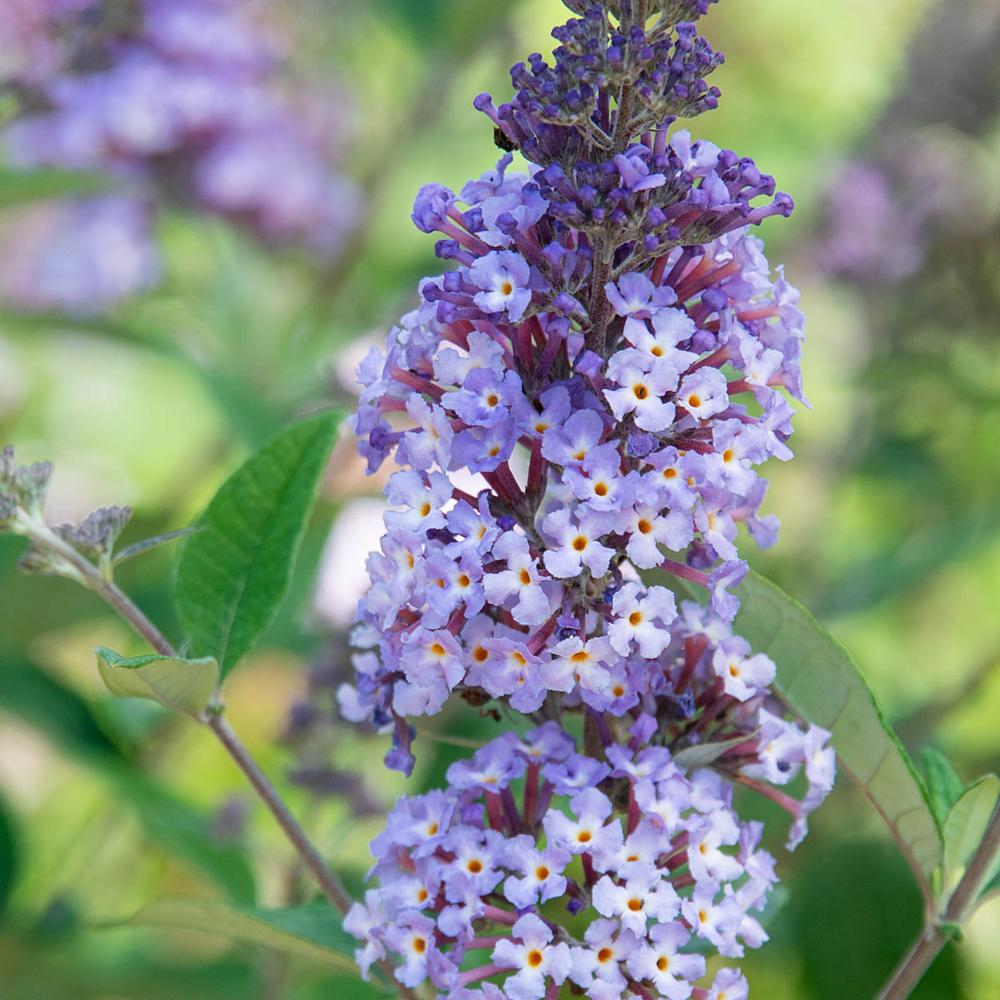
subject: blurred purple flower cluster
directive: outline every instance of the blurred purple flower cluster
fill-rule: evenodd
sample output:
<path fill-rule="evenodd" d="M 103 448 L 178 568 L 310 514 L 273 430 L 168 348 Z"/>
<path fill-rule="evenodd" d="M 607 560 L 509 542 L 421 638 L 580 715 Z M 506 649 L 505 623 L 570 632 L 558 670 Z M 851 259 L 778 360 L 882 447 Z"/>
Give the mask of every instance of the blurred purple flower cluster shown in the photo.
<path fill-rule="evenodd" d="M 975 176 L 966 185 L 955 185 L 953 178 L 962 167 L 962 156 L 944 143 L 912 138 L 906 156 L 889 157 L 882 160 L 852 160 L 840 164 L 828 191 L 827 213 L 813 249 L 817 271 L 856 283 L 861 287 L 894 286 L 914 277 L 926 263 L 929 249 L 936 237 L 951 235 L 961 237 L 989 227 L 988 199 L 982 179 Z"/>
<path fill-rule="evenodd" d="M 315 95 L 286 92 L 279 74 L 279 54 L 257 5 L 223 0 L 50 0 L 44 4 L 16 6 L 8 13 L 12 35 L 26 58 L 4 69 L 21 98 L 21 111 L 3 135 L 7 158 L 15 165 L 107 172 L 115 177 L 114 192 L 76 204 L 45 206 L 44 220 L 29 229 L 29 252 L 5 282 L 12 299 L 27 307 L 95 311 L 157 282 L 161 265 L 151 238 L 155 207 L 160 201 L 218 214 L 271 243 L 297 243 L 326 259 L 335 255 L 359 215 L 359 191 L 335 169 L 330 155 L 331 123 L 311 122 L 303 111 Z"/>
<path fill-rule="evenodd" d="M 451 1000 L 555 1000 L 566 981 L 590 997 L 745 998 L 746 981 L 732 968 L 706 986 L 700 950 L 736 957 L 767 938 L 757 918 L 774 881 L 773 858 L 757 850 L 760 829 L 734 816 L 730 781 L 753 788 L 793 815 L 792 848 L 805 836 L 805 818 L 833 787 L 834 755 L 825 731 L 786 721 L 771 689 L 776 665 L 732 631 L 746 565 L 737 546 L 741 524 L 761 546 L 775 541 L 777 519 L 759 514 L 767 485 L 756 468 L 769 459 L 790 460 L 791 397 L 803 399 L 799 363 L 804 327 L 796 290 L 770 265 L 750 227 L 793 206 L 753 161 L 669 127 L 676 117 L 714 108 L 720 93 L 703 79 L 722 61 L 690 22 L 708 3 L 565 2 L 579 16 L 557 30 L 553 66 L 536 54 L 511 72 L 517 95 L 498 108 L 486 94 L 474 102 L 493 122 L 497 144 L 524 154 L 529 172 L 511 172 L 512 155 L 458 193 L 433 183 L 419 191 L 412 216 L 419 230 L 442 234 L 436 253 L 455 267 L 421 283 L 422 302 L 358 368 L 363 389 L 354 425 L 371 472 L 394 459 L 382 545 L 368 560 L 372 586 L 358 608 L 356 683 L 339 690 L 343 714 L 394 733 L 386 765 L 410 772 L 414 718 L 439 713 L 454 694 L 476 707 L 495 702 L 541 726 L 523 739 L 510 732 L 448 771 L 449 788 L 400 802 L 373 848 L 380 885 L 349 917 L 363 968 L 392 952 L 404 959 L 397 976 L 408 987 L 429 980 Z M 671 581 L 704 592 L 707 606 L 674 598 Z M 778 789 L 805 774 L 801 800 Z"/>
<path fill-rule="evenodd" d="M 23 82 L 43 80 L 61 65 L 63 48 L 60 40 L 50 28 L 53 19 L 60 18 L 85 8 L 89 0 L 5 0 L 0 6 L 0 37 L 5 41 L 0 51 L 0 80 L 19 80 Z"/>

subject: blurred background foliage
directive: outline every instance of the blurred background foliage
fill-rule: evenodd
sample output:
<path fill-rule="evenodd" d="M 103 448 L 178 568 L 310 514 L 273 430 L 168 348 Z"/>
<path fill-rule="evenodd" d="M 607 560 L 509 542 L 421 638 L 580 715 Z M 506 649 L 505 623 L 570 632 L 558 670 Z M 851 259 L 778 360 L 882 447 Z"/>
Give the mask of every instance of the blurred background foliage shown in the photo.
<path fill-rule="evenodd" d="M 932 742 L 951 754 L 965 779 L 1000 766 L 1000 339 L 1000 15 L 993 0 L 845 0 L 835 5 L 759 0 L 713 7 L 704 30 L 728 58 L 715 79 L 725 94 L 721 109 L 696 123 L 698 133 L 753 157 L 797 198 L 797 214 L 764 227 L 770 259 L 784 263 L 809 315 L 806 386 L 814 408 L 798 414 L 795 463 L 772 470 L 771 508 L 784 522 L 779 546 L 751 561 L 812 608 L 853 653 L 912 751 Z M 547 30 L 566 13 L 555 0 L 288 0 L 274 13 L 293 42 L 289 75 L 338 89 L 339 162 L 360 187 L 365 207 L 340 256 L 318 263 L 296 250 L 271 251 L 204 213 L 161 212 L 157 229 L 167 266 L 159 288 L 97 317 L 37 315 L 0 305 L 0 439 L 17 442 L 25 460 L 55 459 L 52 518 L 79 516 L 100 503 L 129 503 L 137 510 L 130 538 L 184 526 L 251 446 L 322 398 L 349 402 L 351 371 L 364 347 L 413 302 L 415 281 L 436 269 L 432 241 L 408 225 L 412 193 L 431 179 L 457 187 L 492 165 L 491 130 L 470 104 L 480 90 L 507 94 L 506 67 L 532 49 L 548 50 Z M 0 538 L 0 999 L 368 997 L 368 988 L 315 966 L 207 936 L 122 926 L 147 901 L 165 895 L 207 895 L 279 906 L 311 895 L 281 841 L 206 732 L 145 705 L 112 702 L 102 691 L 90 652 L 98 642 L 132 653 L 139 647 L 91 596 L 62 581 L 17 576 L 18 542 Z M 402 779 L 380 769 L 383 741 L 335 725 L 332 692 L 348 667 L 343 632 L 374 536 L 380 483 L 365 481 L 346 441 L 338 448 L 291 596 L 266 645 L 229 680 L 228 706 L 237 727 L 289 794 L 346 880 L 359 887 L 380 812 L 404 790 Z M 920 901 L 902 862 L 861 798 L 845 781 L 815 819 L 813 837 L 791 858 L 773 844 L 789 893 L 770 945 L 744 962 L 756 995 L 776 1000 L 869 998 L 920 925 Z M 946 951 L 917 995 L 925 1000 L 1000 999 L 1000 902 L 982 909 L 960 949 Z M 465 741 L 489 738 L 497 724 L 463 710 L 430 721 L 419 741 L 414 787 L 436 784 Z M 169 553 L 129 563 L 121 579 L 140 603 L 170 632 Z M 5 254 L 17 253 L 16 227 L 4 210 Z M 0 206 L 21 197 L 1 180 Z"/>

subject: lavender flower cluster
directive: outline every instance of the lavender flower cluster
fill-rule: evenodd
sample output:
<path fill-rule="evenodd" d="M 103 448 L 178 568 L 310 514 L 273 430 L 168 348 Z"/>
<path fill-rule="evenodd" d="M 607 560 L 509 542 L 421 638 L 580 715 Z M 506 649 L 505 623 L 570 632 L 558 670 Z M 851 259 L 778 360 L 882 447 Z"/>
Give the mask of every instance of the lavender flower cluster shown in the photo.
<path fill-rule="evenodd" d="M 717 662 L 740 664 L 746 643 L 730 638 L 713 645 L 704 634 L 688 633 L 656 715 L 639 711 L 619 721 L 598 718 L 600 753 L 580 755 L 574 738 L 550 720 L 523 737 L 507 733 L 448 770 L 448 789 L 400 800 L 372 847 L 379 884 L 348 916 L 344 927 L 363 942 L 357 957 L 364 974 L 390 951 L 402 958 L 398 979 L 410 987 L 429 979 L 451 1000 L 540 1000 L 568 980 L 596 1000 L 635 996 L 746 998 L 749 989 L 738 970 L 722 968 L 708 989 L 694 985 L 706 973 L 705 950 L 736 958 L 768 940 L 759 918 L 777 881 L 774 858 L 760 847 L 761 823 L 741 823 L 732 805 L 733 781 L 760 791 L 797 816 L 791 846 L 805 835 L 805 817 L 831 790 L 835 764 L 823 730 L 803 731 L 761 706 L 733 700 L 718 691 Z M 804 772 L 809 785 L 801 803 L 771 786 L 788 784 Z M 692 603 L 684 611 L 695 620 L 703 613 Z M 712 762 L 716 767 L 689 766 L 688 760 Z M 768 672 L 767 658 L 757 657 L 757 669 Z M 503 975 L 503 984 L 473 985 Z"/>
<path fill-rule="evenodd" d="M 7 290 L 22 305 L 93 312 L 157 282 L 161 265 L 151 237 L 156 199 L 207 210 L 240 224 L 265 241 L 300 243 L 323 257 L 335 254 L 358 214 L 358 192 L 332 167 L 323 130 L 307 127 L 277 80 L 278 53 L 254 14 L 255 7 L 228 0 L 46 0 L 16 16 L 13 35 L 30 55 L 46 46 L 45 73 L 30 64 L 9 69 L 22 109 L 3 136 L 8 157 L 16 164 L 111 172 L 118 180 L 116 193 L 50 209 L 29 235 L 33 261 L 21 264 Z"/>
<path fill-rule="evenodd" d="M 698 937 L 724 954 L 738 956 L 767 937 L 753 914 L 776 881 L 773 858 L 759 848 L 760 824 L 740 824 L 731 807 L 731 790 L 712 772 L 701 770 L 691 780 L 662 747 L 647 748 L 636 755 L 626 747 L 613 747 L 606 764 L 574 753 L 573 740 L 550 722 L 522 740 L 510 734 L 487 745 L 470 761 L 451 766 L 448 790 L 401 801 L 389 818 L 388 828 L 372 845 L 382 889 L 369 892 L 347 921 L 348 930 L 369 939 L 361 955 L 364 970 L 389 947 L 404 957 L 399 979 L 412 987 L 428 977 L 455 997 L 507 997 L 524 1000 L 542 997 L 548 980 L 558 986 L 568 980 L 595 998 L 620 997 L 631 983 L 647 981 L 664 997 L 689 997 L 692 983 L 705 975 L 705 957 L 683 949 Z M 547 918 L 545 903 L 567 899 L 571 915 L 592 908 L 596 914 L 577 943 Z M 718 977 L 713 988 L 729 987 L 731 997 L 747 996 L 744 980 L 729 970 Z M 493 985 L 476 992 L 468 987 L 501 971 L 510 972 L 502 991 Z M 463 959 L 475 951 L 490 954 L 462 972 Z M 615 799 L 627 801 L 627 822 L 616 817 Z M 511 789 L 523 777 L 521 804 Z M 610 780 L 609 795 L 594 786 Z"/>
<path fill-rule="evenodd" d="M 478 688 L 526 713 L 539 709 L 550 691 L 566 692 L 598 711 L 626 712 L 651 690 L 648 664 L 667 648 L 677 613 L 670 590 L 642 583 L 637 570 L 660 569 L 708 589 L 713 610 L 730 621 L 738 608 L 731 590 L 747 572 L 734 543 L 741 522 L 762 546 L 776 536 L 776 518 L 758 515 L 767 484 L 753 468 L 773 456 L 787 461 L 792 409 L 780 388 L 801 396 L 798 358 L 803 327 L 795 292 L 781 274 L 772 282 L 760 242 L 743 227 L 703 245 L 671 248 L 646 271 L 625 270 L 601 289 L 615 313 L 607 359 L 587 347 L 581 324 L 590 262 L 577 232 L 554 224 L 536 183 L 526 176 L 506 177 L 507 156 L 496 172 L 465 188 L 466 212 L 441 188 L 421 191 L 415 213 L 419 225 L 435 220 L 460 248 L 439 244 L 444 253 L 466 259 L 456 270 L 422 284 L 424 304 L 390 334 L 386 354 L 374 348 L 359 370 L 364 389 L 355 423 L 372 472 L 393 452 L 402 469 L 390 478 L 383 550 L 369 558 L 372 585 L 360 617 L 377 635 L 380 655 L 359 660 L 360 684 L 342 698 L 350 718 L 378 720 L 436 713 L 455 688 Z M 721 152 L 676 133 L 670 144 L 717 164 Z M 556 293 L 554 259 L 565 287 L 567 267 L 583 271 L 577 286 Z M 627 681 L 630 700 L 608 699 L 612 676 Z M 528 455 L 523 488 L 515 472 L 518 444 Z M 510 237 L 489 223 L 505 216 L 518 221 Z M 389 417 L 406 416 L 412 426 L 394 430 Z M 507 249 L 516 235 L 528 253 Z"/>
<path fill-rule="evenodd" d="M 449 771 L 449 789 L 401 801 L 373 847 L 380 884 L 349 917 L 363 969 L 392 952 L 404 959 L 397 977 L 409 987 L 428 979 L 453 1000 L 555 998 L 566 981 L 590 997 L 740 998 L 748 994 L 742 975 L 727 968 L 707 987 L 701 947 L 735 958 L 767 938 L 756 916 L 775 881 L 772 858 L 759 849 L 760 826 L 741 823 L 732 808 L 732 782 L 751 787 L 786 808 L 795 820 L 789 847 L 805 836 L 805 817 L 833 787 L 834 760 L 826 732 L 785 721 L 770 689 L 776 666 L 731 630 L 746 566 L 735 544 L 740 523 L 761 546 L 775 541 L 777 520 L 759 513 L 767 485 L 755 469 L 771 457 L 788 460 L 792 412 L 786 394 L 802 400 L 799 366 L 803 322 L 794 288 L 772 271 L 750 226 L 792 207 L 753 162 L 669 127 L 676 116 L 711 109 L 719 96 L 703 79 L 721 61 L 691 24 L 708 2 L 566 2 L 579 16 L 555 31 L 554 66 L 535 55 L 512 71 L 516 97 L 498 108 L 485 94 L 475 102 L 493 121 L 497 143 L 526 157 L 528 173 L 511 173 L 512 154 L 457 194 L 436 184 L 420 190 L 412 218 L 421 231 L 441 233 L 436 252 L 455 268 L 421 283 L 422 302 L 360 366 L 363 390 L 354 425 L 371 472 L 394 458 L 382 548 L 368 559 L 372 586 L 358 608 L 356 683 L 338 692 L 344 716 L 393 731 L 388 766 L 411 771 L 413 718 L 438 713 L 454 693 L 477 707 L 496 701 L 541 726 L 522 739 L 510 732 Z M 675 599 L 674 590 L 693 586 L 707 593 L 707 605 Z M 801 801 L 780 790 L 804 771 L 808 787 Z"/>

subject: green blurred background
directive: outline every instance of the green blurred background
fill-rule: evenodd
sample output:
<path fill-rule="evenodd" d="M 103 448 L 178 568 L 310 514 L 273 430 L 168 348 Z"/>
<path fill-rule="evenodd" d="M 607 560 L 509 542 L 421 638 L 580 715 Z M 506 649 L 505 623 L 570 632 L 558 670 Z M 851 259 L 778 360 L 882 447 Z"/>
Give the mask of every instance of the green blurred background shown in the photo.
<path fill-rule="evenodd" d="M 807 313 L 806 389 L 814 407 L 798 414 L 794 463 L 773 469 L 769 506 L 784 522 L 780 545 L 750 561 L 812 608 L 852 652 L 912 751 L 932 742 L 952 756 L 965 780 L 1000 766 L 1000 311 L 1000 19 L 994 2 L 730 0 L 714 7 L 703 28 L 728 61 L 715 78 L 724 95 L 720 110 L 695 122 L 694 131 L 756 159 L 799 204 L 794 217 L 764 226 L 770 260 L 784 264 Z M 413 303 L 416 279 L 436 269 L 432 241 L 408 223 L 412 194 L 431 179 L 457 187 L 495 161 L 491 128 L 470 106 L 478 91 L 508 92 L 508 65 L 533 49 L 549 50 L 548 29 L 566 14 L 557 0 L 288 0 L 279 10 L 297 44 L 293 69 L 301 78 L 338 80 L 350 97 L 341 158 L 366 190 L 370 212 L 341 260 L 323 269 L 293 251 L 274 255 L 210 219 L 168 214 L 160 232 L 170 270 L 160 290 L 101 319 L 83 322 L 0 312 L 0 442 L 17 442 L 23 459 L 57 462 L 50 514 L 58 521 L 107 503 L 130 503 L 137 509 L 129 540 L 185 525 L 239 460 L 283 421 L 325 398 L 349 402 L 349 373 L 359 350 Z M 280 838 L 206 732 L 102 693 L 90 651 L 99 642 L 130 653 L 136 644 L 94 599 L 62 581 L 18 576 L 19 543 L 0 537 L 0 1000 L 368 997 L 368 988 L 308 963 L 229 944 L 224 938 L 119 926 L 146 903 L 162 896 L 223 894 L 276 906 L 307 894 Z M 283 785 L 335 865 L 358 886 L 379 821 L 370 806 L 391 804 L 405 783 L 380 771 L 383 740 L 315 723 L 296 740 L 280 739 L 311 678 L 314 704 L 325 704 L 344 657 L 343 606 L 361 562 L 380 484 L 365 481 L 347 442 L 341 442 L 288 604 L 262 650 L 231 678 L 227 698 L 234 723 L 273 775 L 337 767 L 322 797 L 284 779 Z M 844 780 L 795 856 L 782 851 L 783 823 L 774 816 L 773 845 L 789 896 L 767 946 L 743 962 L 757 998 L 839 1000 L 870 997 L 918 929 L 919 895 L 873 812 Z M 944 953 L 917 995 L 925 1000 L 1000 999 L 1000 901 L 981 910 L 961 947 Z M 128 564 L 122 580 L 144 607 L 170 631 L 169 553 Z M 841 164 L 860 159 L 880 170 L 909 225 L 901 237 L 852 191 Z M 432 785 L 461 749 L 425 736 L 411 788 Z M 433 720 L 435 732 L 487 739 L 494 724 L 466 711 Z M 837 242 L 854 237 L 879 250 L 867 267 L 833 266 Z M 914 251 L 916 264 L 886 278 L 876 264 Z"/>

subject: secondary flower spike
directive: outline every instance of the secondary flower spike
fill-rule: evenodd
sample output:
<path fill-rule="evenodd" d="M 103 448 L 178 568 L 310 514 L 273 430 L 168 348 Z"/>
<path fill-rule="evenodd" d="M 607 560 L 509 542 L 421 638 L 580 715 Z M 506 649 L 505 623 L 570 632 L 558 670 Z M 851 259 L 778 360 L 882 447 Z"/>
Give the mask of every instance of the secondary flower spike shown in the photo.
<path fill-rule="evenodd" d="M 499 107 L 485 94 L 474 102 L 492 121 L 496 142 L 527 160 L 526 172 L 513 171 L 513 152 L 458 193 L 430 184 L 417 195 L 412 218 L 420 230 L 440 233 L 437 254 L 453 266 L 420 284 L 421 302 L 358 369 L 363 390 L 354 426 L 370 471 L 393 459 L 385 537 L 367 564 L 373 585 L 358 609 L 356 683 L 339 691 L 343 713 L 394 733 L 388 766 L 412 769 L 412 717 L 438 713 L 454 693 L 476 707 L 497 702 L 543 726 L 537 763 L 510 733 L 449 772 L 450 789 L 403 803 L 374 847 L 382 886 L 351 919 L 364 964 L 389 952 L 403 957 L 400 980 L 410 986 L 428 980 L 454 1000 L 556 997 L 566 981 L 592 998 L 746 996 L 746 982 L 732 969 L 707 983 L 691 937 L 730 957 L 767 937 L 753 917 L 774 878 L 732 810 L 729 780 L 759 790 L 794 816 L 791 847 L 805 834 L 805 818 L 833 786 L 833 756 L 825 732 L 786 722 L 769 689 L 776 667 L 731 631 L 746 566 L 739 552 L 741 525 L 763 547 L 776 540 L 777 520 L 760 512 L 767 486 L 757 468 L 772 457 L 788 461 L 793 398 L 803 399 L 799 366 L 803 318 L 780 268 L 774 274 L 751 227 L 793 205 L 751 161 L 671 127 L 676 117 L 712 109 L 720 93 L 704 79 L 722 61 L 692 24 L 708 2 L 566 2 L 577 16 L 553 32 L 559 44 L 551 64 L 536 54 L 512 70 L 515 97 Z M 557 898 L 570 913 L 589 917 L 581 940 L 559 925 Z M 809 787 L 801 801 L 778 789 L 803 771 Z M 401 879 L 423 880 L 414 897 L 397 888 Z M 703 601 L 678 601 L 689 590 Z"/>
<path fill-rule="evenodd" d="M 21 99 L 1 136 L 12 162 L 23 167 L 56 167 L 105 173 L 115 178 L 114 192 L 47 206 L 33 213 L 21 242 L 28 247 L 0 276 L 5 293 L 22 308 L 98 312 L 158 283 L 161 267 L 152 232 L 156 208 L 162 204 L 201 209 L 237 223 L 267 243 L 301 245 L 323 259 L 337 255 L 359 217 L 360 193 L 330 160 L 330 129 L 308 126 L 302 109 L 317 103 L 317 95 L 299 86 L 290 101 L 279 73 L 279 49 L 261 21 L 262 5 L 234 0 L 34 0 L 20 12 L 0 13 L 0 38 L 9 27 L 13 65 L 0 67 L 0 82 Z"/>

